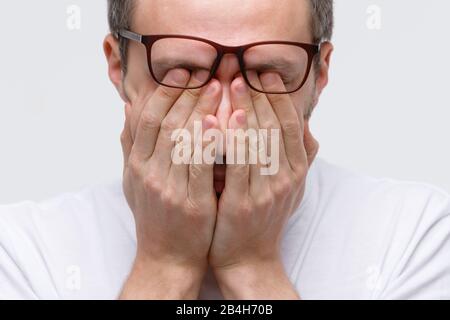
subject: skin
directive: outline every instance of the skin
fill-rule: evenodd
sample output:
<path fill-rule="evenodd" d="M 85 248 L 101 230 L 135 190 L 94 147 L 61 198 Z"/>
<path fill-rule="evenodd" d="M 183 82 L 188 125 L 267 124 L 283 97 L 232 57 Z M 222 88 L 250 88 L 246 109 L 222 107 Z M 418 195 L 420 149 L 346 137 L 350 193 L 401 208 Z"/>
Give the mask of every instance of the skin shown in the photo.
<path fill-rule="evenodd" d="M 212 269 L 223 294 L 226 299 L 299 299 L 299 294 L 290 282 L 281 261 L 280 246 L 284 226 L 303 198 L 306 176 L 318 150 L 318 144 L 309 130 L 309 121 L 304 115 L 317 104 L 321 93 L 327 84 L 330 58 L 333 48 L 330 43 L 323 44 L 320 56 L 320 67 L 315 73 L 313 69 L 304 87 L 298 92 L 288 95 L 272 95 L 260 94 L 250 90 L 240 76 L 236 57 L 232 55 L 225 56 L 214 79 L 204 88 L 197 90 L 182 90 L 158 86 L 148 74 L 144 46 L 131 42 L 129 49 L 128 73 L 123 75 L 117 39 L 108 34 L 104 43 L 110 78 L 125 102 L 126 121 L 121 138 L 124 156 L 124 193 L 135 218 L 138 248 L 134 266 L 124 287 L 121 299 L 196 299 L 208 264 Z M 279 2 L 270 0 L 228 1 L 191 0 L 188 4 L 180 0 L 139 0 L 137 4 L 131 30 L 141 34 L 180 34 L 201 37 L 226 45 L 238 45 L 267 40 L 284 40 L 312 43 L 309 2 L 305 0 L 285 0 L 280 7 Z M 233 164 L 221 165 L 175 165 L 171 163 L 170 153 L 175 144 L 169 139 L 174 129 L 185 128 L 193 132 L 193 121 L 202 121 L 204 129 L 214 128 L 224 131 L 228 128 L 277 128 L 281 130 L 280 157 L 280 170 L 275 176 L 261 176 L 258 165 Z M 266 73 L 259 78 L 262 88 L 282 88 L 283 84 L 276 74 Z M 167 80 L 180 84 L 196 81 L 181 70 L 169 74 Z M 221 192 L 219 199 L 215 192 Z"/>

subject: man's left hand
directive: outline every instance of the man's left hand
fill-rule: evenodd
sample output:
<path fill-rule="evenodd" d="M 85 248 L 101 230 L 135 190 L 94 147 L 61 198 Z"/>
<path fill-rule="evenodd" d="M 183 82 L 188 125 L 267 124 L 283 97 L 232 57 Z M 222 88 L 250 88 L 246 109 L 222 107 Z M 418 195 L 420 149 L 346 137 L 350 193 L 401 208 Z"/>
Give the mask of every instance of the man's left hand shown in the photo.
<path fill-rule="evenodd" d="M 264 148 L 258 150 L 258 164 L 249 164 L 246 160 L 244 164 L 228 163 L 235 159 L 227 159 L 225 187 L 219 201 L 216 226 L 209 256 L 209 263 L 213 269 L 221 290 L 226 299 L 298 299 L 299 296 L 290 282 L 282 264 L 280 248 L 284 228 L 291 215 L 299 206 L 303 198 L 307 173 L 318 151 L 318 144 L 309 131 L 308 121 L 303 119 L 302 109 L 297 111 L 289 94 L 264 94 L 249 90 L 243 78 L 236 78 L 231 85 L 231 96 L 233 113 L 229 121 L 229 129 L 256 129 L 267 129 L 269 138 L 273 129 L 280 131 L 279 141 L 266 141 Z M 274 142 L 279 144 L 279 171 L 272 175 L 262 175 L 261 170 L 264 166 L 260 160 L 261 155 L 268 156 L 270 147 Z M 277 92 L 284 89 L 284 85 L 280 77 L 273 73 L 265 73 L 257 79 L 264 91 Z M 249 140 L 245 139 L 245 151 L 249 155 Z M 227 144 L 227 148 L 234 147 Z"/>

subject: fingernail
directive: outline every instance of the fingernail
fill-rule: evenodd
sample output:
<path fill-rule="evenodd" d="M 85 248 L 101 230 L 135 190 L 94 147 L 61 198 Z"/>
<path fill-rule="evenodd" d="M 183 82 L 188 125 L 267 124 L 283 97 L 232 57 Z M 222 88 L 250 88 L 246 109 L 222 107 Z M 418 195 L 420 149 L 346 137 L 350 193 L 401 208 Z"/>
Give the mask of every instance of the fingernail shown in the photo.
<path fill-rule="evenodd" d="M 200 71 L 193 72 L 192 77 L 199 83 L 205 83 L 209 77 L 209 72 L 204 70 L 198 70 Z"/>
<path fill-rule="evenodd" d="M 175 69 L 170 71 L 169 76 L 170 81 L 171 81 L 176 85 L 185 85 L 188 79 L 186 72 L 180 69 Z"/>
<path fill-rule="evenodd" d="M 240 94 L 242 94 L 246 93 L 247 89 L 245 82 L 244 83 L 243 79 L 239 79 L 241 80 L 238 80 L 238 82 L 235 87 L 237 92 Z"/>
<path fill-rule="evenodd" d="M 211 95 L 213 95 L 216 91 L 216 87 L 217 87 L 215 83 L 216 82 L 213 82 L 209 84 L 206 91 L 206 94 Z"/>
<path fill-rule="evenodd" d="M 277 78 L 277 76 L 273 73 L 266 73 L 262 75 L 261 80 L 264 84 L 269 85 L 271 85 L 276 84 Z"/>

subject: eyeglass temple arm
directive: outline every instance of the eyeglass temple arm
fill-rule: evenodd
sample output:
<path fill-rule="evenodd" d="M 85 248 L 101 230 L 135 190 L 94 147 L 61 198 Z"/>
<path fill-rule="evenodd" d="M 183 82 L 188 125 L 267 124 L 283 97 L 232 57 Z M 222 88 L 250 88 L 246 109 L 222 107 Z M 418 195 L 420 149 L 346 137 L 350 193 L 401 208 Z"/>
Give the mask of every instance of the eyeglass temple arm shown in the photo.
<path fill-rule="evenodd" d="M 139 42 L 142 42 L 142 35 L 136 33 L 123 29 L 118 32 L 118 36 L 120 36 L 127 39 L 132 40 Z"/>

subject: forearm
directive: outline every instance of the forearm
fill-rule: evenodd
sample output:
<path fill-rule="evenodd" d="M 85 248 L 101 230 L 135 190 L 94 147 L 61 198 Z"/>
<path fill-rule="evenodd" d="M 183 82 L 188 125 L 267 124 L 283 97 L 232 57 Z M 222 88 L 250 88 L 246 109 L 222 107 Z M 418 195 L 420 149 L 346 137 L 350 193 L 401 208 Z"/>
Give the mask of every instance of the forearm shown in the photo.
<path fill-rule="evenodd" d="M 199 293 L 204 271 L 197 268 L 192 268 L 170 265 L 162 265 L 154 263 L 144 263 L 136 261 L 131 273 L 124 287 L 119 299 L 126 300 L 193 300 L 198 298 Z"/>
<path fill-rule="evenodd" d="M 215 271 L 216 276 L 222 293 L 225 299 L 236 300 L 296 300 L 301 299 L 289 280 L 281 262 L 271 262 L 269 263 L 249 264 L 245 265 L 228 267 Z"/>

